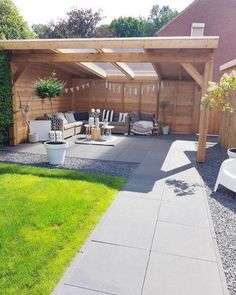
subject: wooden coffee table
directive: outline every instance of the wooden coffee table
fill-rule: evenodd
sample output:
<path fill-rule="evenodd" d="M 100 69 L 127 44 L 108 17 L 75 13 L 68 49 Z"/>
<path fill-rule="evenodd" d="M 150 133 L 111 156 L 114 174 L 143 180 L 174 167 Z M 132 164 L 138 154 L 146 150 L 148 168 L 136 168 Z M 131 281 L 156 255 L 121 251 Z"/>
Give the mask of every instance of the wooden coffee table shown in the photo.
<path fill-rule="evenodd" d="M 101 140 L 101 129 L 99 128 L 92 127 L 91 130 L 91 134 L 90 139 L 96 141 Z"/>

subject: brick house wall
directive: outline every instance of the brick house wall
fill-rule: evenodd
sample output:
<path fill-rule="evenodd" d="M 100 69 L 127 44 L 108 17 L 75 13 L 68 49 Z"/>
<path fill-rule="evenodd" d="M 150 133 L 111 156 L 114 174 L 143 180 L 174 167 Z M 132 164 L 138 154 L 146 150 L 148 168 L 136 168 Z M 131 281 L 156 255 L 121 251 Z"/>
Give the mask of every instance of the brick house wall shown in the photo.
<path fill-rule="evenodd" d="M 154 35 L 157 36 L 191 36 L 191 27 L 193 22 L 198 23 L 205 23 L 204 36 L 220 36 L 219 46 L 214 55 L 214 65 L 213 80 L 216 81 L 220 78 L 221 74 L 219 70 L 221 65 L 235 58 L 236 53 L 236 0 L 196 0 L 174 19 Z"/>

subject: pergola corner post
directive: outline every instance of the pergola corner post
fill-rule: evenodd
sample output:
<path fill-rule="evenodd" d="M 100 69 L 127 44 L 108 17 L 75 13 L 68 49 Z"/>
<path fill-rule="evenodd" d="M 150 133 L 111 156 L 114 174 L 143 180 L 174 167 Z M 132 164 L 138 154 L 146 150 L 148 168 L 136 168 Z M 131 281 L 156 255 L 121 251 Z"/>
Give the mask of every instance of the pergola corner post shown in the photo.
<path fill-rule="evenodd" d="M 202 163 L 205 161 L 206 147 L 207 136 L 208 128 L 209 114 L 209 110 L 201 106 L 200 105 L 200 109 L 199 130 L 198 146 L 197 155 L 197 161 L 198 163 Z M 204 73 L 202 89 L 201 94 L 202 97 L 206 94 L 208 86 L 209 81 L 213 80 L 212 79 L 213 65 L 213 60 L 209 60 L 205 65 L 205 69 Z"/>

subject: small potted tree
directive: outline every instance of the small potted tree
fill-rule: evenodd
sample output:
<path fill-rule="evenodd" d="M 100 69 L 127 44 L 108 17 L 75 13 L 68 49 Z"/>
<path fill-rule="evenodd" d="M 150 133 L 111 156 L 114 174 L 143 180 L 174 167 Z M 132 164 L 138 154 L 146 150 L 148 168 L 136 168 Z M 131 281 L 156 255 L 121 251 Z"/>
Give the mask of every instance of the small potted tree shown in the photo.
<path fill-rule="evenodd" d="M 166 121 L 166 116 L 165 112 L 168 105 L 169 105 L 169 101 L 167 100 L 162 100 L 160 103 L 160 107 L 162 116 L 161 125 L 163 135 L 167 135 L 169 133 L 169 129 L 170 127 Z"/>
<path fill-rule="evenodd" d="M 36 81 L 35 81 L 33 86 L 36 96 L 44 100 L 45 99 L 49 99 L 50 103 L 52 118 L 54 117 L 52 99 L 56 97 L 58 97 L 62 95 L 64 87 L 64 83 L 58 78 L 55 72 L 52 72 L 49 76 L 44 78 L 40 78 Z M 65 141 L 59 141 L 57 140 L 56 131 L 55 132 L 55 141 L 46 141 L 44 144 L 45 148 L 46 148 L 48 160 L 51 165 L 62 165 L 65 159 L 66 150 L 69 144 Z"/>

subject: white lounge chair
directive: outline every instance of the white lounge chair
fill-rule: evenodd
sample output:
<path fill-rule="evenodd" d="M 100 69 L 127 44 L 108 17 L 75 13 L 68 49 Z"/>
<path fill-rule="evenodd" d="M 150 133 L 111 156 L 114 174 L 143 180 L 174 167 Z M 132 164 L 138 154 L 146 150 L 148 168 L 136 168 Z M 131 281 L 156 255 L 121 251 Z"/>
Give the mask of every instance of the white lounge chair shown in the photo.
<path fill-rule="evenodd" d="M 221 165 L 218 175 L 215 185 L 214 189 L 214 193 L 218 188 L 219 184 L 223 185 L 224 186 L 234 192 L 236 192 L 236 158 L 232 159 L 228 159 L 224 161 Z"/>

